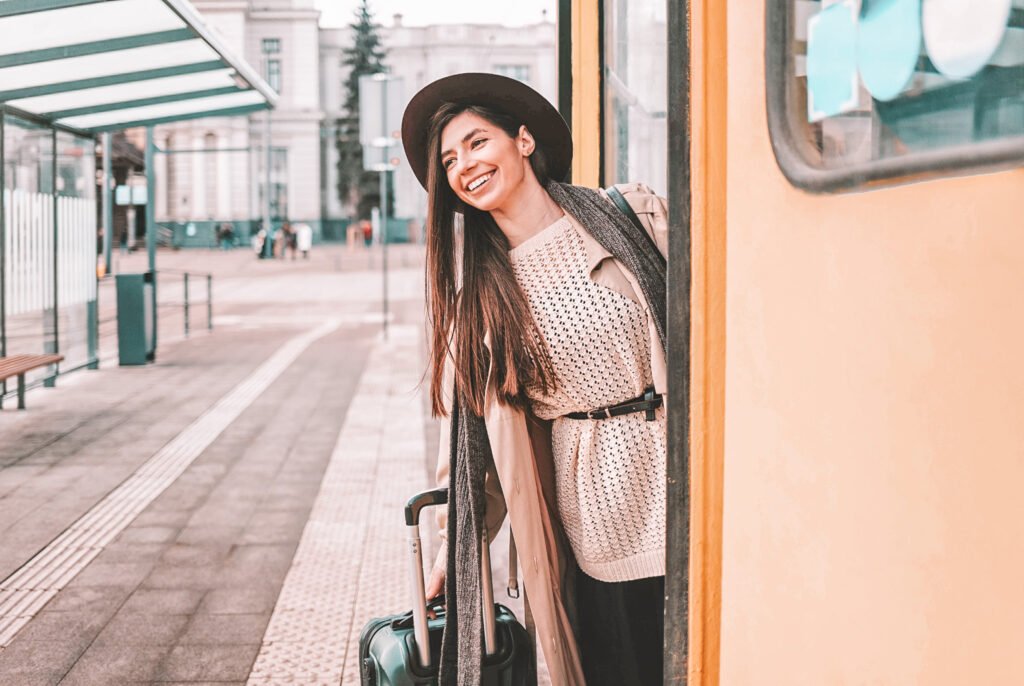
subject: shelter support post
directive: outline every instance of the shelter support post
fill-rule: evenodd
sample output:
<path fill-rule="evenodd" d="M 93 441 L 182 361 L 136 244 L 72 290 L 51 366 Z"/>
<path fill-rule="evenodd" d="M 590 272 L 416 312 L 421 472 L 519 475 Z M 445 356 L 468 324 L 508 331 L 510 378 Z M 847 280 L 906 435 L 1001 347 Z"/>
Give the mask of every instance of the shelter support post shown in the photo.
<path fill-rule="evenodd" d="M 53 291 L 50 314 L 51 315 L 50 330 L 51 339 L 44 344 L 46 353 L 60 354 L 60 346 L 59 323 L 60 264 L 59 260 L 60 248 L 60 232 L 59 191 L 57 186 L 59 141 L 56 129 L 51 129 L 51 166 L 52 218 L 52 244 L 53 248 L 52 261 L 53 280 L 52 285 Z M 53 387 L 56 383 L 57 367 L 48 368 L 49 375 L 44 379 L 44 386 Z M 23 409 L 23 382 L 19 387 L 19 409 Z"/>
<path fill-rule="evenodd" d="M 154 131 L 152 125 L 146 128 L 145 164 L 146 186 L 146 196 L 145 221 L 148 268 L 152 278 L 151 301 L 152 331 L 152 347 L 154 354 L 157 346 L 158 334 L 157 295 L 156 256 L 156 246 L 157 236 L 155 216 L 155 154 Z"/>
<path fill-rule="evenodd" d="M 271 202 L 270 198 L 271 190 L 271 168 L 272 158 L 271 135 L 271 110 L 267 109 L 264 125 L 264 181 L 263 208 L 263 228 L 265 232 L 265 240 L 271 247 L 270 255 L 273 256 L 273 232 L 271 222 Z"/>
<path fill-rule="evenodd" d="M 102 190 L 99 198 L 102 210 L 103 246 L 104 274 L 111 274 L 112 266 L 113 218 L 111 185 L 112 175 L 112 134 L 108 132 L 101 133 L 103 166 L 102 171 Z"/>

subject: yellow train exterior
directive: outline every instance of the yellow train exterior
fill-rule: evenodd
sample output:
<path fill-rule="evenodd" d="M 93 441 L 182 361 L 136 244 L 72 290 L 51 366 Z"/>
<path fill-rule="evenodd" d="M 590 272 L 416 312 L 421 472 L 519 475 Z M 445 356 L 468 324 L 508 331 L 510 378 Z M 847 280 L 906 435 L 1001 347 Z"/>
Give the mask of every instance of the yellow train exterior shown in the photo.
<path fill-rule="evenodd" d="M 707 685 L 1024 684 L 1024 445 L 1024 238 L 1024 3 L 1013 0 L 742 0 L 677 0 L 661 10 L 644 0 L 561 0 L 562 111 L 571 111 L 576 152 L 573 181 L 594 186 L 627 180 L 608 156 L 622 153 L 609 90 L 629 91 L 608 53 L 625 49 L 613 24 L 652 7 L 649 26 L 663 25 L 660 74 L 668 91 L 665 187 L 654 189 L 669 196 L 674 231 L 687 231 L 689 247 L 674 239 L 672 261 L 687 260 L 686 270 L 672 269 L 671 298 L 687 295 L 689 331 L 675 325 L 669 354 L 686 354 L 687 403 L 670 403 L 670 410 L 686 413 L 687 433 L 675 431 L 673 448 L 686 458 L 684 507 L 689 534 L 684 548 L 673 548 L 669 576 L 686 587 L 685 599 L 670 599 L 668 623 L 686 626 L 670 650 L 667 682 Z M 870 46 L 905 41 L 904 59 L 894 46 L 881 65 Z M 957 51 L 965 42 L 988 54 L 972 67 Z M 996 20 L 1005 22 L 999 37 L 974 35 Z M 850 40 L 857 52 L 840 54 Z"/>

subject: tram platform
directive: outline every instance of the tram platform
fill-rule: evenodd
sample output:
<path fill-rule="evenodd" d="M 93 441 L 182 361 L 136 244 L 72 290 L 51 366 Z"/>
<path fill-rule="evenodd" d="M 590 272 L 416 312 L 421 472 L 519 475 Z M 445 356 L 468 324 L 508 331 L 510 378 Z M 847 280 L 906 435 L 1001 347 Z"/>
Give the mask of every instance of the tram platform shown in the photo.
<path fill-rule="evenodd" d="M 330 246 L 316 248 L 308 261 L 257 261 L 249 251 L 160 253 L 160 267 L 214 273 L 214 329 L 208 333 L 162 335 L 154 365 L 120 368 L 107 340 L 100 369 L 60 377 L 57 387 L 31 389 L 28 411 L 0 411 L 0 684 L 34 685 L 159 684 L 358 684 L 358 633 L 367 618 L 409 609 L 409 570 L 401 508 L 409 494 L 430 486 L 438 435 L 423 396 L 424 342 L 421 248 L 391 247 L 389 335 L 382 336 L 379 258 Z M 123 256 L 122 272 L 142 267 L 142 256 Z M 501 542 L 495 542 L 496 577 L 502 572 Z"/>

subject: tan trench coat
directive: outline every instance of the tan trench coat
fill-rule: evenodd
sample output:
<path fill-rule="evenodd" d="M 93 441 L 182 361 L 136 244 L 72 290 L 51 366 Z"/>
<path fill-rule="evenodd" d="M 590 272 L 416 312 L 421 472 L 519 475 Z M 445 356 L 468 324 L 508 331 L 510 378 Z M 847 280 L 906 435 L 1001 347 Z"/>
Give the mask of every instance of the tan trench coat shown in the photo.
<path fill-rule="evenodd" d="M 519 555 L 521 576 L 536 629 L 538 647 L 543 651 L 553 684 L 557 686 L 581 686 L 585 684 L 562 584 L 567 567 L 566 552 L 571 555 L 557 519 L 549 423 L 498 402 L 490 385 L 486 396 L 484 418 L 494 460 L 488 469 L 486 480 L 486 523 L 490 540 L 494 540 L 507 512 Z M 649 310 L 639 285 L 631 273 L 585 231 L 581 231 L 594 281 L 639 302 L 647 310 L 652 354 L 651 365 L 654 384 L 659 393 L 666 392 L 666 366 L 665 355 Z M 624 184 L 617 186 L 654 239 L 662 254 L 667 256 L 667 212 L 665 202 L 642 184 Z M 448 484 L 450 421 L 442 422 L 437 473 L 438 484 L 444 488 Z M 442 537 L 446 531 L 446 513 L 442 507 L 437 515 Z M 437 561 L 444 565 L 446 553 L 443 546 Z"/>

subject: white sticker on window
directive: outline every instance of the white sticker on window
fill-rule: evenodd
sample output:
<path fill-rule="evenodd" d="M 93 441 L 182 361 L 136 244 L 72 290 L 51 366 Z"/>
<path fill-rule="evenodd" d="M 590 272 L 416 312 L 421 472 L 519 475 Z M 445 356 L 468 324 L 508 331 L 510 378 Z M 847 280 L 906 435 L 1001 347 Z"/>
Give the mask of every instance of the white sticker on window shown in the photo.
<path fill-rule="evenodd" d="M 808 19 L 807 28 L 808 43 L 807 56 L 808 119 L 813 122 L 856 109 L 859 102 L 859 80 L 857 66 L 857 40 L 859 5 L 858 0 L 842 0 L 827 7 Z"/>
<path fill-rule="evenodd" d="M 972 77 L 985 66 L 996 52 L 1006 33 L 1012 0 L 923 0 L 922 17 L 924 40 L 929 58 L 939 72 L 952 79 L 966 79 Z"/>

